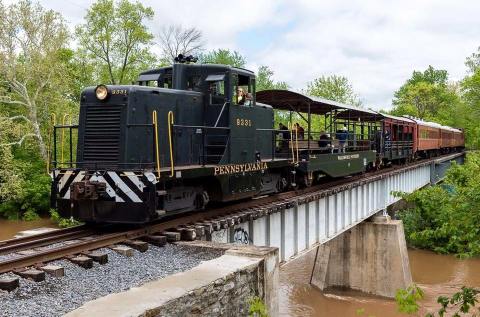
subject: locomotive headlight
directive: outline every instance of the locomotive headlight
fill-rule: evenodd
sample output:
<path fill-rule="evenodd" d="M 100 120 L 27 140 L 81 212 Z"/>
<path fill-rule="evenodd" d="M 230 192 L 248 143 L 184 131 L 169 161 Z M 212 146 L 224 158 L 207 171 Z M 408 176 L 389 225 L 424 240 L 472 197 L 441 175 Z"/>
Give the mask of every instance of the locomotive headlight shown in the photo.
<path fill-rule="evenodd" d="M 108 96 L 108 88 L 104 85 L 98 85 L 95 90 L 95 92 L 97 99 L 101 100 L 105 100 Z"/>

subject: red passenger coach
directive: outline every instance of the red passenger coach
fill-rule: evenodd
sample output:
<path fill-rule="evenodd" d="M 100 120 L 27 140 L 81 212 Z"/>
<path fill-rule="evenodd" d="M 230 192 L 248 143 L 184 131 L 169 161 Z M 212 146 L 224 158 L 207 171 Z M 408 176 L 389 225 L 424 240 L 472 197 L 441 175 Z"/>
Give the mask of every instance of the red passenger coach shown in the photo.
<path fill-rule="evenodd" d="M 412 119 L 417 123 L 416 143 L 415 141 L 416 146 L 415 150 L 418 156 L 425 157 L 429 157 L 436 154 L 440 151 L 441 143 L 441 125 L 436 123 L 423 121 L 418 119 Z"/>

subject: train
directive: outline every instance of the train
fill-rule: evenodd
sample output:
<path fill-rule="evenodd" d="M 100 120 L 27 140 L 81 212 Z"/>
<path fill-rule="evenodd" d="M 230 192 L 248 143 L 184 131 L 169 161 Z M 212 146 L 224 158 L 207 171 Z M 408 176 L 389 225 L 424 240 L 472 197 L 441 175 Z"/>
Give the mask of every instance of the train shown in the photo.
<path fill-rule="evenodd" d="M 136 83 L 131 85 L 101 85 L 85 88 L 81 94 L 78 125 L 55 125 L 53 131 L 51 204 L 62 217 L 73 218 L 86 223 L 108 223 L 141 224 L 179 213 L 201 211 L 211 204 L 243 200 L 311 186 L 327 178 L 336 178 L 359 174 L 391 164 L 404 164 L 414 160 L 463 150 L 464 146 L 464 134 L 462 130 L 410 117 L 398 117 L 288 90 L 265 90 L 256 92 L 255 73 L 245 69 L 226 65 L 192 63 L 190 59 L 179 57 L 173 65 L 143 72 L 139 75 Z M 65 160 L 63 138 L 66 128 L 70 137 L 69 155 Z M 63 135 L 61 146 L 57 140 L 59 135 Z M 56 154 L 61 150 L 61 158 Z"/>

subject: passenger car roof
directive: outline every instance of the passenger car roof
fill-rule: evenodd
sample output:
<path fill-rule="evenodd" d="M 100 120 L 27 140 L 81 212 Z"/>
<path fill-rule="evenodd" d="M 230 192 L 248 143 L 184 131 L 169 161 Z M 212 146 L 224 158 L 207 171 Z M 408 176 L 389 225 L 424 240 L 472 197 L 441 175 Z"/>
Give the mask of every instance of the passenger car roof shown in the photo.
<path fill-rule="evenodd" d="M 308 113 L 309 112 L 315 114 L 324 114 L 329 113 L 335 110 L 339 111 L 336 117 L 345 119 L 349 118 L 353 120 L 358 119 L 365 121 L 376 121 L 380 117 L 379 113 L 372 110 L 360 108 L 355 106 L 344 104 L 334 101 L 318 97 L 309 96 L 301 93 L 288 90 L 265 90 L 256 93 L 256 101 L 269 104 L 275 109 Z"/>

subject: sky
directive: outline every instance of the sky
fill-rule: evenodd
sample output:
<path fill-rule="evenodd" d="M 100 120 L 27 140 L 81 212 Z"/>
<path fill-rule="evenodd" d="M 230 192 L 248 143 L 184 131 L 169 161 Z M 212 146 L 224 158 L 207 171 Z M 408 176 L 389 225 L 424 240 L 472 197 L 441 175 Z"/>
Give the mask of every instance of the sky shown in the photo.
<path fill-rule="evenodd" d="M 323 75 L 341 75 L 347 77 L 365 106 L 377 109 L 390 109 L 394 92 L 409 78 L 414 70 L 424 70 L 430 65 L 439 69 L 446 69 L 450 75 L 450 80 L 460 80 L 466 74 L 465 58 L 473 53 L 480 45 L 480 1 L 439 1 L 425 0 L 382 1 L 358 0 L 314 1 L 250 0 L 232 1 L 182 0 L 168 1 L 140 0 L 143 4 L 152 7 L 155 12 L 155 19 L 148 24 L 152 33 L 157 35 L 162 27 L 177 24 L 187 27 L 195 27 L 203 32 L 206 50 L 226 48 L 240 52 L 247 60 L 247 67 L 255 72 L 260 65 L 268 65 L 274 72 L 274 80 L 287 82 L 294 91 L 306 88 L 308 82 Z M 83 21 L 86 11 L 93 1 L 87 0 L 39 0 L 43 6 L 60 12 L 72 28 Z"/>

